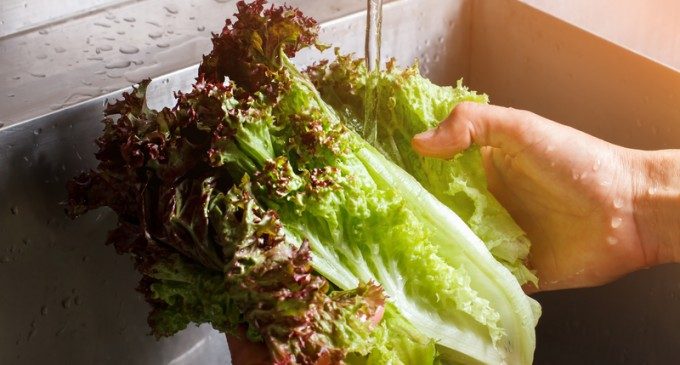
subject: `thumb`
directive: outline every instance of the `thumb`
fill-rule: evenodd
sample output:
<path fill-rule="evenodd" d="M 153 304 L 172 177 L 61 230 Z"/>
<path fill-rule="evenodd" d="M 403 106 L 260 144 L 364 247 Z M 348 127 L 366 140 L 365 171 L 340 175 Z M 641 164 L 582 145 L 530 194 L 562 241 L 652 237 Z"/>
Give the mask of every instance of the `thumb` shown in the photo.
<path fill-rule="evenodd" d="M 421 155 L 430 157 L 449 158 L 466 149 L 473 143 L 483 146 L 489 146 L 503 149 L 507 153 L 512 154 L 514 150 L 519 150 L 523 138 L 523 134 L 532 118 L 527 117 L 529 113 L 509 108 L 468 102 L 462 102 L 456 106 L 449 116 L 437 127 L 414 136 L 412 140 L 412 147 Z"/>

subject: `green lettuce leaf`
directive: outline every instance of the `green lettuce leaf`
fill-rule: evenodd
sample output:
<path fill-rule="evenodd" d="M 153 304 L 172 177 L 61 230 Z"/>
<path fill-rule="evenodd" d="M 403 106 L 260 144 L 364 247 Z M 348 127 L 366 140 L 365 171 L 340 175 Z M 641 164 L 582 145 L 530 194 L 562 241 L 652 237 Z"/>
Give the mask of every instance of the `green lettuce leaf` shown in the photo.
<path fill-rule="evenodd" d="M 496 259 L 509 268 L 522 284 L 528 282 L 537 283 L 537 278 L 525 265 L 530 245 L 528 238 L 506 211 L 487 189 L 480 153 L 476 146 L 448 161 L 418 156 L 409 144 L 414 135 L 435 127 L 448 116 L 454 106 L 463 101 L 488 103 L 488 96 L 468 90 L 459 79 L 457 87 L 441 87 L 433 84 L 419 74 L 417 65 L 401 70 L 391 61 L 380 75 L 377 105 L 378 113 L 378 137 L 375 145 L 383 154 L 410 174 L 430 192 L 461 217 L 490 250 Z M 361 134 L 364 123 L 366 100 L 366 70 L 364 62 L 340 54 L 334 63 L 323 62 L 308 69 L 308 73 L 324 99 L 338 111 L 344 123 Z"/>

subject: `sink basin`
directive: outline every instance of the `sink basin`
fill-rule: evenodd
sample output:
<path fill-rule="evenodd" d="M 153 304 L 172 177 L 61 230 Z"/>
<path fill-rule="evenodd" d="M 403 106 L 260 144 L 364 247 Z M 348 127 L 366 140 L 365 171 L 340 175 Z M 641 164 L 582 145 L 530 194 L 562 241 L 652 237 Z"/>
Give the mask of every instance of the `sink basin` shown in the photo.
<path fill-rule="evenodd" d="M 173 337 L 158 341 L 149 335 L 145 320 L 148 308 L 134 288 L 139 280 L 129 259 L 115 254 L 113 248 L 103 246 L 107 230 L 115 224 L 113 214 L 104 208 L 73 221 L 66 218 L 60 204 L 65 198 L 65 182 L 82 170 L 95 166 L 93 141 L 101 131 L 100 121 L 104 102 L 120 95 L 121 89 L 35 118 L 14 121 L 0 128 L 0 286 L 3 292 L 0 298 L 0 364 L 229 364 L 229 353 L 223 336 L 206 325 L 187 329 Z M 618 144 L 637 149 L 680 148 L 680 73 L 515 0 L 457 1 L 425 0 L 395 0 L 384 5 L 383 55 L 407 64 L 419 57 L 421 70 L 438 84 L 452 84 L 462 76 L 469 87 L 489 94 L 493 103 L 527 109 Z M 536 294 L 545 311 L 538 326 L 536 364 L 619 364 L 674 363 L 680 356 L 680 301 L 680 266 L 669 265 L 638 272 L 604 287 Z M 343 51 L 362 54 L 365 13 L 351 13 L 323 22 L 321 39 L 340 46 Z M 150 105 L 158 108 L 172 101 L 171 90 L 186 89 L 195 77 L 197 67 L 189 64 L 172 72 L 153 76 Z M 304 52 L 296 60 L 301 66 L 331 54 Z"/>

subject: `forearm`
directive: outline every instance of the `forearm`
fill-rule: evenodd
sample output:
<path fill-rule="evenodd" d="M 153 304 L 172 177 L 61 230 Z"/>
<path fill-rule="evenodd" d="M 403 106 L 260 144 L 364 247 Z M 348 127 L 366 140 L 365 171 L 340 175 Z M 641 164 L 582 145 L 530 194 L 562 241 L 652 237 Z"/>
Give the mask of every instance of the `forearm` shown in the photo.
<path fill-rule="evenodd" d="M 662 150 L 638 152 L 639 174 L 636 179 L 634 207 L 634 216 L 639 237 L 649 266 L 671 262 L 680 262 L 680 150 Z"/>

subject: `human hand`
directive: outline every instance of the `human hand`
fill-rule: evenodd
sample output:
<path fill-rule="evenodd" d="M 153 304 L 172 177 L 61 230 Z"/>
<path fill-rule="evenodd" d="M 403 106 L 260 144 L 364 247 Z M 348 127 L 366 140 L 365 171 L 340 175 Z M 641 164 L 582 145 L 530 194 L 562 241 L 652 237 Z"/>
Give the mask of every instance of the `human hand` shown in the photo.
<path fill-rule="evenodd" d="M 548 290 L 599 285 L 641 268 L 651 266 L 658 262 L 658 248 L 653 244 L 643 244 L 636 222 L 635 207 L 644 185 L 644 166 L 642 152 L 614 145 L 569 127 L 548 120 L 530 112 L 501 107 L 462 102 L 438 128 L 415 136 L 412 143 L 417 152 L 425 156 L 449 158 L 470 146 L 473 142 L 481 146 L 490 190 L 526 232 L 532 243 L 529 264 L 538 273 L 540 290 Z"/>

